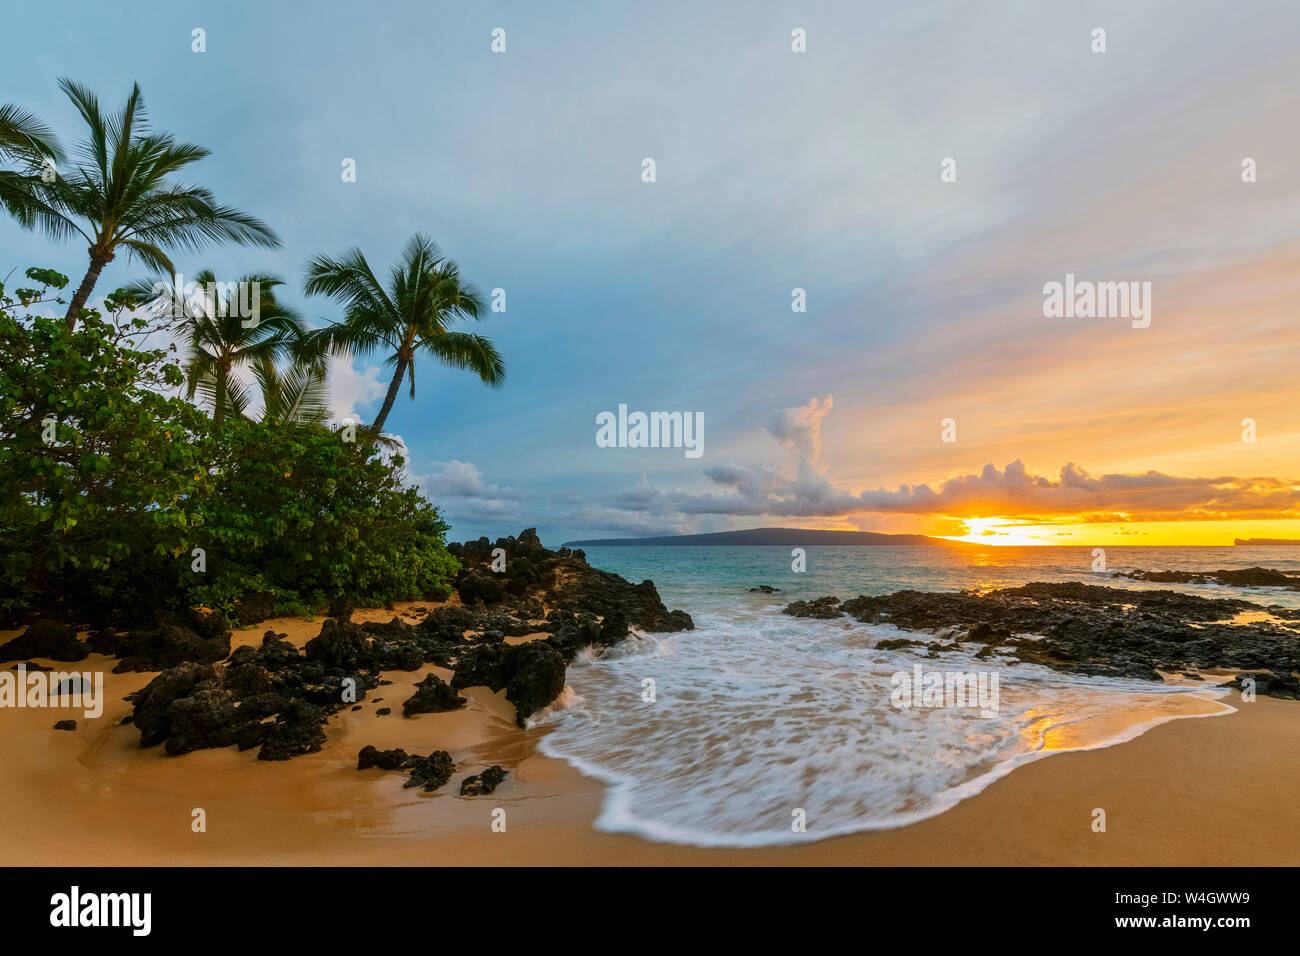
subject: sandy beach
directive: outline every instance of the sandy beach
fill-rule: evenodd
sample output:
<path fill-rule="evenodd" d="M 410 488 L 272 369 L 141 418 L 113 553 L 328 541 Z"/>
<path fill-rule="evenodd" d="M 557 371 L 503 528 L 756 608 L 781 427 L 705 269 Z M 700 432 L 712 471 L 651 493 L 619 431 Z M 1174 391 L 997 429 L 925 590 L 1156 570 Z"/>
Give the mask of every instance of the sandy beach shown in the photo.
<path fill-rule="evenodd" d="M 0 865 L 30 869 L 14 908 L 44 931 L 143 927 L 146 903 L 181 941 L 212 923 L 247 938 L 230 890 L 277 923 L 345 940 L 445 937 L 426 879 L 360 874 L 372 897 L 322 919 L 321 882 L 287 867 L 656 867 L 735 866 L 910 868 L 883 890 L 834 881 L 870 906 L 801 893 L 870 938 L 989 935 L 1004 922 L 1037 943 L 1116 916 L 1112 930 L 1152 926 L 1139 868 L 1222 868 L 1157 888 L 1176 929 L 1295 922 L 1267 893 L 1251 899 L 1229 868 L 1300 867 L 1300 323 L 1296 323 L 1300 129 L 1292 116 L 1300 3 L 1261 2 L 1230 18 L 1217 3 L 990 4 L 722 3 L 472 5 L 206 2 L 123 19 L 112 4 L 60 0 L 6 10 L 11 73 L 0 99 L 0 820 Z M 988 880 L 987 899 L 910 867 L 1071 867 L 1062 880 Z M 556 893 L 511 920 L 553 935 Z M 786 894 L 754 923 L 792 921 Z M 480 940 L 499 923 L 454 911 Z"/>
<path fill-rule="evenodd" d="M 168 757 L 161 746 L 142 750 L 124 696 L 145 685 L 153 673 L 107 674 L 104 712 L 97 720 L 57 709 L 0 709 L 0 812 L 14 827 L 0 860 L 7 865 L 448 865 L 679 865 L 683 864 L 840 865 L 1174 865 L 1295 864 L 1300 861 L 1300 807 L 1293 798 L 1300 780 L 1300 704 L 1263 697 L 1251 704 L 1228 698 L 1237 711 L 1226 716 L 1169 721 L 1128 742 L 1101 750 L 1061 753 L 1026 764 L 940 816 L 897 829 L 818 840 L 811 820 L 806 845 L 756 849 L 702 849 L 595 831 L 604 784 L 536 751 L 543 730 L 518 730 L 505 694 L 469 687 L 466 708 L 403 719 L 400 704 L 426 672 L 449 678 L 448 670 L 428 665 L 419 671 L 386 673 L 387 684 L 331 721 L 324 750 L 285 762 L 264 762 L 233 747 Z M 446 749 L 457 764 L 451 783 L 432 795 L 403 787 L 404 773 L 356 769 L 357 753 L 365 744 L 417 753 Z M 319 631 L 319 622 L 281 617 L 234 634 L 234 644 L 256 643 L 268 628 L 301 646 Z M 460 781 L 494 763 L 511 772 L 493 796 L 459 798 Z M 52 664 L 57 670 L 111 670 L 116 660 L 94 655 L 77 665 Z M 389 620 L 392 610 L 356 611 L 356 621 Z M 1106 833 L 1092 831 L 1093 810 L 1106 810 Z M 68 716 L 78 720 L 76 731 L 54 731 L 53 723 Z M 506 810 L 506 832 L 491 829 L 496 808 Z M 196 807 L 206 814 L 206 832 L 191 830 Z M 1267 840 L 1253 837 L 1264 814 L 1270 819 Z M 411 604 L 397 608 L 411 622 Z M 1206 713 L 1223 709 L 1207 701 Z M 387 705 L 396 713 L 376 716 Z"/>

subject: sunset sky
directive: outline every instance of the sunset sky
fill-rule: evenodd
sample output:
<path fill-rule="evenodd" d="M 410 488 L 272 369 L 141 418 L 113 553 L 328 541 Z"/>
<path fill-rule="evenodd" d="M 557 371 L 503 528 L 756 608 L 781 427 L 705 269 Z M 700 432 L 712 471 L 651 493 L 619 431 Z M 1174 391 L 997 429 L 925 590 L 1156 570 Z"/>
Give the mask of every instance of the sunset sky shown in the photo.
<path fill-rule="evenodd" d="M 217 13 L 85 2 L 18 5 L 6 12 L 13 36 L 41 38 L 49 21 L 74 17 L 86 27 L 56 43 L 13 43 L 3 59 L 1 99 L 33 109 L 70 144 L 78 128 L 55 80 L 70 75 L 116 106 L 138 79 L 155 125 L 214 151 L 193 173 L 219 197 L 270 222 L 285 242 L 279 251 L 227 248 L 176 258 L 184 272 L 277 272 L 299 288 L 305 259 L 357 245 L 384 271 L 413 231 L 428 231 L 482 290 L 507 289 L 508 310 L 483 324 L 510 364 L 506 387 L 492 391 L 462 373 L 421 364 L 414 403 L 402 393 L 387 426 L 410 448 L 410 472 L 453 522 L 453 538 L 507 534 L 535 524 L 545 541 L 780 525 L 944 534 L 995 544 L 1231 544 L 1234 537 L 1300 537 L 1300 128 L 1294 113 L 1300 7 L 1294 3 L 1128 2 L 947 4 L 753 3 L 742 20 L 706 4 L 591 4 L 579 14 L 526 3 L 407 3 L 407 12 L 351 31 L 365 5 L 321 0 L 306 18 L 296 6 L 231 1 Z M 704 413 L 704 455 L 690 460 L 678 449 L 597 448 L 596 415 L 619 407 Z M 1044 318 L 1043 286 L 1071 272 L 1084 280 L 1152 283 L 1151 326 L 1134 329 L 1127 318 Z M 81 278 L 86 250 L 20 231 L 0 221 L 0 274 L 38 264 Z M 336 370 L 336 413 L 374 417 L 387 370 L 361 362 Z M 131 21 L 142 56 L 96 42 Z M 103 276 L 99 294 L 145 273 L 120 259 Z M 295 299 L 317 323 L 338 317 L 330 301 Z M 507 53 L 490 53 L 492 28 L 507 29 Z M 808 53 L 790 52 L 792 28 L 807 30 Z M 341 159 L 357 160 L 357 183 L 340 182 Z M 208 53 L 191 53 L 192 29 L 206 29 Z M 807 313 L 791 312 L 793 288 L 807 290 Z M 656 159 L 657 182 L 641 182 L 642 158 Z M 1242 183 L 1244 158 L 1256 160 L 1258 182 Z M 957 182 L 939 180 L 946 157 L 956 159 Z M 1095 27 L 1106 29 L 1107 52 L 1091 51 Z M 952 418 L 957 441 L 941 442 L 941 421 Z"/>

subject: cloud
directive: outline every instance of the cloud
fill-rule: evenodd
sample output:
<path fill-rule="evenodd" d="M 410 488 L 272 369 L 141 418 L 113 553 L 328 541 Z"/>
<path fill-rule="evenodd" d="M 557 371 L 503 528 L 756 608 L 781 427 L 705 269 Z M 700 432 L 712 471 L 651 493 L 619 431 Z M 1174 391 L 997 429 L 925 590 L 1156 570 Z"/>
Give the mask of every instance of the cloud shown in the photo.
<path fill-rule="evenodd" d="M 357 408 L 375 403 L 385 395 L 389 382 L 388 376 L 378 366 L 369 366 L 359 370 L 354 365 L 352 355 L 330 356 L 328 373 L 331 417 L 337 421 L 351 419 L 358 422 L 363 419 Z"/>
<path fill-rule="evenodd" d="M 508 489 L 503 489 L 496 485 L 488 485 L 483 481 L 481 469 L 468 462 L 451 460 L 434 463 L 435 471 L 422 479 L 422 483 L 432 492 L 442 497 L 513 499 L 518 497 Z"/>
<path fill-rule="evenodd" d="M 994 515 L 1012 518 L 1045 517 L 1073 517 L 1091 522 L 1119 520 L 1138 521 L 1175 520 L 1273 519 L 1300 517 L 1300 483 L 1271 477 L 1181 477 L 1152 470 L 1139 474 L 1108 474 L 1093 476 L 1073 461 L 1063 466 L 1057 480 L 1029 473 L 1018 459 L 1001 470 L 988 463 L 980 473 L 951 478 L 933 489 L 928 485 L 902 486 L 894 491 L 863 491 L 858 497 L 862 510 L 964 516 Z"/>
<path fill-rule="evenodd" d="M 453 521 L 466 523 L 489 522 L 499 519 L 513 518 L 519 510 L 520 495 L 512 489 L 484 482 L 480 468 L 459 459 L 432 463 L 433 471 L 418 476 L 414 479 L 426 496 L 443 510 Z"/>
<path fill-rule="evenodd" d="M 775 413 L 766 428 L 783 447 L 791 449 L 810 464 L 816 465 L 820 463 L 821 445 L 820 433 L 822 421 L 833 405 L 833 395 L 828 394 L 825 399 L 819 401 L 815 396 L 804 406 L 783 409 Z"/>
<path fill-rule="evenodd" d="M 856 491 L 837 486 L 820 466 L 820 429 L 834 399 L 829 396 L 800 407 L 783 409 L 774 415 L 766 430 L 790 453 L 786 462 L 778 466 L 725 463 L 706 470 L 706 478 L 727 490 L 707 493 L 665 492 L 643 484 L 614 495 L 609 504 L 646 522 L 651 518 L 679 521 L 697 516 L 770 516 L 788 518 L 842 518 L 859 514 L 943 516 L 950 519 L 989 516 L 1077 523 L 1179 520 L 1280 519 L 1300 517 L 1300 482 L 1272 477 L 1182 477 L 1155 471 L 1093 475 L 1074 461 L 1066 463 L 1055 477 L 1031 473 L 1019 458 L 1000 468 L 989 462 L 977 473 L 956 476 L 936 484 L 922 483 Z"/>

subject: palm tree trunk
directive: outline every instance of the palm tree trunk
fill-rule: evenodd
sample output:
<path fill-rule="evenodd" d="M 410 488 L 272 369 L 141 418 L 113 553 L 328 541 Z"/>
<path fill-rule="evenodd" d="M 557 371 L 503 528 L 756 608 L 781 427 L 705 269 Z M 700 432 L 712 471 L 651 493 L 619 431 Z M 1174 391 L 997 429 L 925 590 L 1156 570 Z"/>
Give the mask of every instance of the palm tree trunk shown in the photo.
<path fill-rule="evenodd" d="M 112 256 L 96 255 L 92 253 L 88 270 L 72 299 L 64 319 L 69 333 L 73 331 L 80 316 L 80 311 L 85 305 L 105 265 L 111 260 Z"/>
<path fill-rule="evenodd" d="M 391 381 L 383 404 L 371 428 L 375 434 L 379 434 L 393 406 L 402 381 L 407 363 L 407 359 L 399 356 L 395 369 L 394 375 Z"/>
<path fill-rule="evenodd" d="M 228 385 L 229 368 L 223 361 L 218 364 L 216 375 L 216 383 L 214 395 L 213 425 L 214 429 L 220 426 L 224 417 L 224 406 L 226 398 L 226 392 Z"/>

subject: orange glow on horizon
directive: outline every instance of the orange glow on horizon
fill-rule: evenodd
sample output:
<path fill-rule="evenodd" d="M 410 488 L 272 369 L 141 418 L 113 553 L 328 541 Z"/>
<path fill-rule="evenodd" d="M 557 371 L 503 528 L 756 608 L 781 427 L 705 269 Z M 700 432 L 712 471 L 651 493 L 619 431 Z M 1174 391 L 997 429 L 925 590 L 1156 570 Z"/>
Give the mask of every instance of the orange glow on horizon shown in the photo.
<path fill-rule="evenodd" d="M 1100 546 L 1121 547 L 1144 546 L 1234 546 L 1234 539 L 1265 538 L 1300 539 L 1300 520 L 1157 521 L 1153 522 L 1101 523 L 1072 522 L 1067 516 L 1054 523 L 1036 522 L 996 517 L 961 519 L 968 529 L 963 535 L 936 535 L 949 540 L 980 544 L 991 547 L 1008 546 Z"/>

